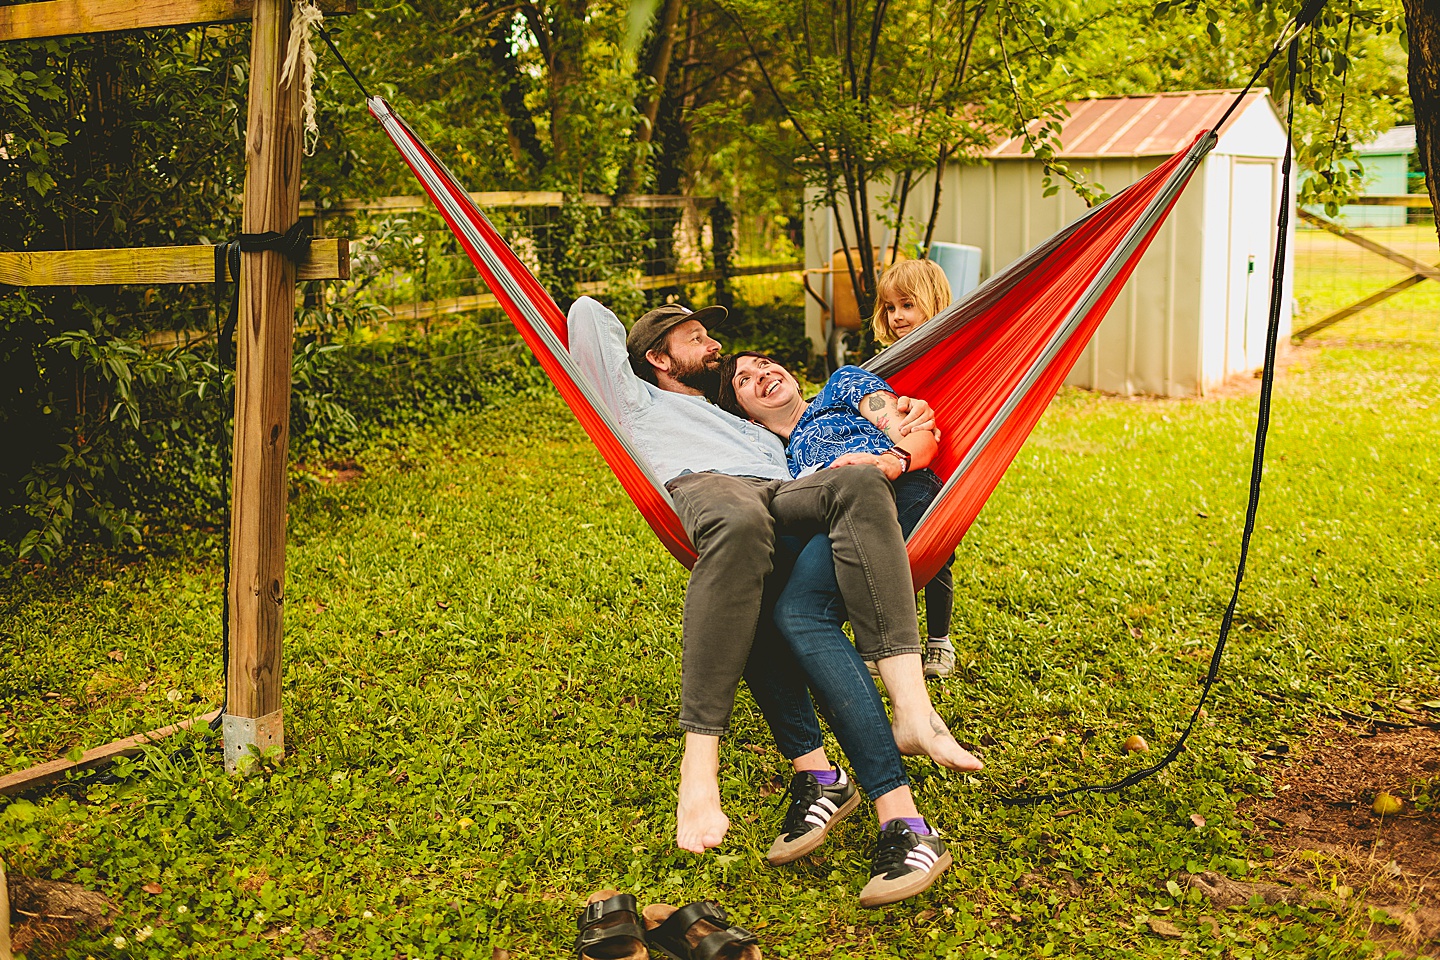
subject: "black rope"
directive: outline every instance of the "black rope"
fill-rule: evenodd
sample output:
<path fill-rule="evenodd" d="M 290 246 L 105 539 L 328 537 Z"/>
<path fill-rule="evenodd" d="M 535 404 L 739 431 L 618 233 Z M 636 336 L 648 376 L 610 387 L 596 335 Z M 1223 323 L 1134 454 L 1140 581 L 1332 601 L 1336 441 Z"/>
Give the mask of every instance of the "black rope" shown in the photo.
<path fill-rule="evenodd" d="M 218 443 L 220 454 L 219 480 L 222 509 L 222 568 L 221 643 L 223 692 L 219 711 L 209 725 L 212 730 L 220 729 L 228 709 L 228 687 L 230 644 L 230 631 L 231 531 L 232 507 L 229 489 L 233 435 L 233 391 L 226 389 L 226 372 L 234 368 L 234 335 L 238 319 L 238 304 L 241 243 L 237 240 L 215 245 L 214 299 L 217 343 L 216 390 L 221 406 L 218 422 Z M 231 308 L 227 315 L 222 308 L 225 284 L 230 277 L 236 280 Z"/>
<path fill-rule="evenodd" d="M 370 98 L 368 91 L 338 49 L 322 24 L 316 24 L 322 38 L 360 91 L 367 102 Z"/>
<path fill-rule="evenodd" d="M 1272 284 L 1262 378 L 1253 451 L 1248 501 L 1232 595 L 1226 607 L 1199 700 L 1184 731 L 1164 757 L 1156 763 L 1109 784 L 1087 784 L 1055 792 L 999 798 L 1004 806 L 1022 807 L 1057 801 L 1080 794 L 1107 794 L 1117 792 L 1137 784 L 1165 768 L 1181 753 L 1198 720 L 1218 675 L 1236 611 L 1258 509 L 1266 443 L 1270 419 L 1289 226 L 1295 81 L 1299 46 L 1298 37 L 1292 37 L 1288 45 L 1289 87 L 1286 148 L 1282 162 L 1282 186 L 1276 248 L 1272 270 Z M 1321 3 L 1313 3 L 1309 9 L 1311 19 Z"/>

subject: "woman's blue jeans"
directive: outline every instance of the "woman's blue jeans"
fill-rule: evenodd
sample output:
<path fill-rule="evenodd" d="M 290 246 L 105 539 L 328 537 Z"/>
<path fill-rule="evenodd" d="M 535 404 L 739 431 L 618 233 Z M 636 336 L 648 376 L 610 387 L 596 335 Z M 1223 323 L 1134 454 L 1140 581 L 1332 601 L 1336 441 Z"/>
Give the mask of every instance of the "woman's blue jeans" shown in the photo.
<path fill-rule="evenodd" d="M 819 748 L 823 741 L 809 691 L 815 699 L 850 762 L 857 780 L 872 800 L 908 783 L 884 705 L 861 657 L 842 628 L 847 617 L 835 575 L 828 537 L 822 535 L 804 541 L 788 537 L 777 551 L 777 574 L 789 567 L 789 575 L 774 602 L 773 621 L 785 643 L 778 643 L 764 630 L 757 636 L 745 677 L 783 753 L 789 760 Z M 908 536 L 941 487 L 934 473 L 924 470 L 902 476 L 894 485 L 900 527 Z M 780 562 L 782 550 L 794 558 L 793 564 Z"/>

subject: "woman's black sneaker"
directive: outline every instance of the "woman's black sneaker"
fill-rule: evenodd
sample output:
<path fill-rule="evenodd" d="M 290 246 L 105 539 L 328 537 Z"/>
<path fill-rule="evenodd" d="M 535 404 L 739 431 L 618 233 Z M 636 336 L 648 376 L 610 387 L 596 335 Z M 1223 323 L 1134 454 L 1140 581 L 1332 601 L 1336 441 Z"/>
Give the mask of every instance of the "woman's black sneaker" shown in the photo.
<path fill-rule="evenodd" d="M 839 778 L 834 785 L 822 785 L 812 772 L 795 772 L 789 787 L 790 801 L 782 830 L 767 854 L 767 861 L 775 866 L 789 863 L 813 851 L 823 843 L 831 828 L 858 806 L 859 796 L 855 786 L 837 767 Z"/>
<path fill-rule="evenodd" d="M 860 906 L 869 908 L 897 902 L 920 893 L 929 888 L 954 861 L 943 839 L 934 834 L 920 835 L 901 819 L 886 823 L 879 836 L 872 865 L 871 878 L 860 894 Z"/>

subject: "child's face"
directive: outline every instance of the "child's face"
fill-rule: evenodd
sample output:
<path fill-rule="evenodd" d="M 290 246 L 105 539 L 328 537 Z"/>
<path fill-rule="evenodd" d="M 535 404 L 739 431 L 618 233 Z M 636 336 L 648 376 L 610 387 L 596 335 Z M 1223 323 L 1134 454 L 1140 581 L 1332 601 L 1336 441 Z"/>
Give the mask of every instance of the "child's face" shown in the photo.
<path fill-rule="evenodd" d="M 925 323 L 930 319 L 908 295 L 901 294 L 895 299 L 885 301 L 885 319 L 897 338 L 902 338 Z"/>

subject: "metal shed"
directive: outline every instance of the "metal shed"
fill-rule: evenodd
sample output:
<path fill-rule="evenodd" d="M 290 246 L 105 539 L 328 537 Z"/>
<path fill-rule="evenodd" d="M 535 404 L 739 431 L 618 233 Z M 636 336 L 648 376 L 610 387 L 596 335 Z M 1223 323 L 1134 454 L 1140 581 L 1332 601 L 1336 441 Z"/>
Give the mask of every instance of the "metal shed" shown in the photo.
<path fill-rule="evenodd" d="M 1262 363 L 1285 131 L 1268 90 L 1249 93 L 1156 237 L 1066 382 L 1125 395 L 1197 396 L 1237 372 L 1253 370 Z M 978 246 L 982 252 L 982 275 L 987 277 L 1084 212 L 1084 203 L 1067 189 L 1043 198 L 1042 165 L 1022 150 L 1023 139 L 1015 138 L 993 145 L 978 164 L 953 165 L 946 171 L 934 240 Z M 1219 90 L 1092 99 L 1072 103 L 1060 136 L 1063 159 L 1112 192 L 1141 178 L 1219 119 L 1238 91 Z M 838 245 L 828 209 L 807 212 L 806 266 L 821 267 Z M 825 343 L 818 305 L 807 303 L 807 329 L 816 345 Z M 1282 344 L 1290 331 L 1291 293 L 1287 283 L 1281 310 Z M 922 183 L 911 210 L 929 209 L 931 189 Z"/>

